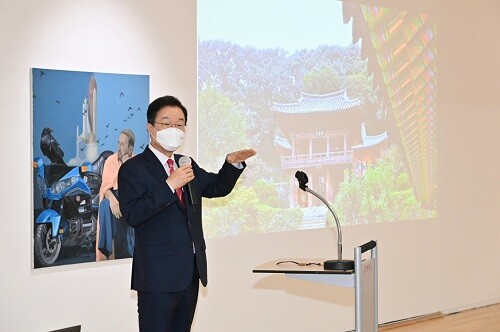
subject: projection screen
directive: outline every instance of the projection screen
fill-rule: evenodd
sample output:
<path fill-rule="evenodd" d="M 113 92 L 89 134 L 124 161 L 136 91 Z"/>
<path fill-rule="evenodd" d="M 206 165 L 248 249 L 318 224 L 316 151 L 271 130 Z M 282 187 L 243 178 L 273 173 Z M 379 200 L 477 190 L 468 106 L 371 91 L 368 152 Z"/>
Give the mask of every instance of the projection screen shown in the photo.
<path fill-rule="evenodd" d="M 231 194 L 224 198 L 204 201 L 204 222 L 207 237 L 224 237 L 247 233 L 264 233 L 329 227 L 335 223 L 326 206 L 315 197 L 299 189 L 294 175 L 297 170 L 305 172 L 309 179 L 308 186 L 326 199 L 336 211 L 342 225 L 351 225 L 435 218 L 438 212 L 436 180 L 436 33 L 432 18 L 427 14 L 339 1 L 271 0 L 262 1 L 198 0 L 198 161 L 208 170 L 217 170 L 225 155 L 234 150 L 253 146 L 258 152 Z"/>

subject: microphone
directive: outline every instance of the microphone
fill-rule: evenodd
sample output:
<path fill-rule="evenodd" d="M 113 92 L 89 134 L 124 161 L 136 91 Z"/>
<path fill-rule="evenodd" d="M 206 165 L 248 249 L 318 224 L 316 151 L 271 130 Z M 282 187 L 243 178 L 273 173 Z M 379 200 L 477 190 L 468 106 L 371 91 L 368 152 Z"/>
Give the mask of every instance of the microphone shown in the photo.
<path fill-rule="evenodd" d="M 323 265 L 325 270 L 354 270 L 354 260 L 342 260 L 342 235 L 341 230 L 340 223 L 336 214 L 333 209 L 327 201 L 320 195 L 311 189 L 307 185 L 308 181 L 308 177 L 305 173 L 301 171 L 297 171 L 295 176 L 299 183 L 299 188 L 314 195 L 324 203 L 332 214 L 335 220 L 337 228 L 338 238 L 337 248 L 338 254 L 338 260 L 329 260 L 325 261 Z"/>
<path fill-rule="evenodd" d="M 188 191 L 188 195 L 190 203 L 193 206 L 197 204 L 195 199 L 193 190 L 191 184 L 191 182 L 188 182 L 187 185 Z M 191 158 L 187 156 L 181 156 L 179 160 L 179 166 L 187 165 L 191 165 Z"/>
<path fill-rule="evenodd" d="M 303 172 L 301 171 L 297 171 L 295 175 L 295 176 L 299 182 L 299 188 L 305 191 L 306 191 L 307 186 L 305 185 L 308 183 L 308 179 L 307 175 Z"/>

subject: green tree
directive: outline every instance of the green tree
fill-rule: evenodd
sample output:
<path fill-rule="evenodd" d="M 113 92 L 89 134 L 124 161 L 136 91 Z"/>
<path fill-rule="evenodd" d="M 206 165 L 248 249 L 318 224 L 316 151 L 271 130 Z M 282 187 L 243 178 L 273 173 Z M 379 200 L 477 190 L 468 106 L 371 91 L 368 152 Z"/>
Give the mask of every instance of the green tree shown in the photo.
<path fill-rule="evenodd" d="M 220 237 L 237 235 L 244 230 L 246 221 L 252 219 L 255 208 L 259 201 L 253 188 L 247 188 L 242 185 L 242 180 L 240 179 L 231 193 L 224 197 L 212 199 L 204 199 L 204 204 L 203 219 L 205 235 L 210 238 L 213 237 Z"/>
<path fill-rule="evenodd" d="M 199 159 L 203 161 L 205 168 L 213 170 L 218 170 L 227 153 L 249 147 L 248 137 L 246 132 L 247 122 L 244 112 L 233 104 L 229 98 L 220 93 L 214 88 L 208 88 L 199 94 L 198 105 Z"/>
<path fill-rule="evenodd" d="M 236 187 L 228 196 L 216 199 L 204 200 L 204 212 L 203 219 L 205 234 L 208 238 L 231 236 L 244 233 L 262 233 L 293 230 L 297 229 L 302 219 L 302 211 L 298 209 L 279 208 L 270 206 L 259 199 L 270 200 L 264 193 L 257 195 L 258 189 L 265 189 L 267 186 L 267 193 L 274 197 L 278 194 L 268 185 L 265 185 L 262 181 L 254 188 L 246 187 L 242 185 L 243 180 L 238 180 Z"/>
<path fill-rule="evenodd" d="M 345 170 L 344 178 L 334 204 L 335 209 L 343 223 L 353 224 L 415 219 L 429 216 L 428 212 L 422 209 L 414 193 L 409 176 L 404 167 L 399 149 L 394 144 L 383 153 L 380 159 L 365 169 L 364 175 L 357 174 L 354 170 Z"/>
<path fill-rule="evenodd" d="M 377 100 L 377 91 L 374 87 L 373 75 L 368 76 L 367 67 L 360 71 L 347 76 L 346 77 L 346 82 L 347 92 L 350 98 L 359 98 L 366 104 L 370 103 L 375 103 Z"/>
<path fill-rule="evenodd" d="M 255 183 L 253 187 L 254 187 L 259 199 L 261 203 L 271 207 L 280 208 L 285 208 L 287 202 L 280 201 L 279 195 L 276 189 L 276 185 L 274 183 L 268 182 L 262 179 L 258 179 Z"/>
<path fill-rule="evenodd" d="M 341 81 L 338 75 L 332 68 L 328 67 L 323 67 L 320 69 L 314 69 L 304 75 L 303 80 L 303 88 L 305 92 L 315 94 L 325 94 L 335 92 L 341 89 Z"/>

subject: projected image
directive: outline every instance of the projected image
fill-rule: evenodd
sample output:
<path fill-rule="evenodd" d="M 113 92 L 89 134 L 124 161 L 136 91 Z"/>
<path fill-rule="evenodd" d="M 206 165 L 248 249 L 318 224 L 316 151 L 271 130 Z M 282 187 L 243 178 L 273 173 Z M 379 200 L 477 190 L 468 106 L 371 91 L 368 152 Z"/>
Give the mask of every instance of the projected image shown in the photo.
<path fill-rule="evenodd" d="M 315 197 L 299 189 L 294 174 L 299 169 L 309 176 L 308 186 L 326 199 L 334 207 L 342 225 L 350 225 L 431 218 L 437 215 L 436 186 L 436 144 L 435 121 L 436 51 L 435 30 L 431 17 L 425 14 L 337 1 L 258 1 L 198 0 L 198 161 L 208 169 L 215 170 L 228 152 L 251 146 L 259 152 L 233 192 L 225 198 L 205 201 L 204 218 L 207 237 L 221 237 L 247 233 L 262 233 L 327 227 L 336 224 L 325 205 Z"/>

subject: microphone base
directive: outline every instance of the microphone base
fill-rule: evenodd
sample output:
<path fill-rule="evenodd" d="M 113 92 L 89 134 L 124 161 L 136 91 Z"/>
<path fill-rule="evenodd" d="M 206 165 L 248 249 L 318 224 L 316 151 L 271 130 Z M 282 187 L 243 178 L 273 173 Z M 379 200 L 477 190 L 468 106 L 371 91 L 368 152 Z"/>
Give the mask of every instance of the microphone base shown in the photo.
<path fill-rule="evenodd" d="M 342 270 L 354 270 L 354 261 L 352 260 L 328 260 L 323 263 L 324 270 L 334 270 L 338 271 Z"/>

